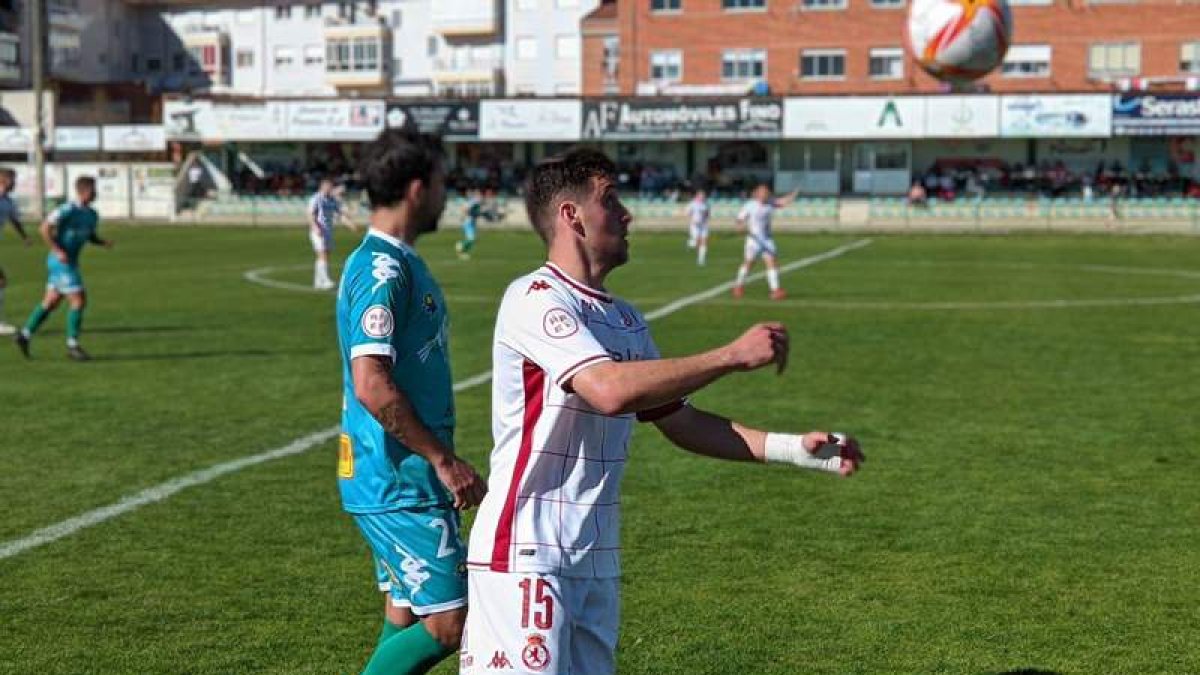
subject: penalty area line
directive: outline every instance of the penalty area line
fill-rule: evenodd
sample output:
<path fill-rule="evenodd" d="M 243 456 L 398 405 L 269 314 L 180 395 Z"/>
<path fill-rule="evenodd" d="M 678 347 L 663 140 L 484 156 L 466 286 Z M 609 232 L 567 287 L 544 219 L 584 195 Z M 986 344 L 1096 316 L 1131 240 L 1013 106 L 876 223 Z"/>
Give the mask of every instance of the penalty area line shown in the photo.
<path fill-rule="evenodd" d="M 340 431 L 340 424 L 298 438 L 282 446 L 259 453 L 219 463 L 150 487 L 125 497 L 114 503 L 94 509 L 37 530 L 23 537 L 0 544 L 0 560 L 10 558 L 32 549 L 49 544 L 146 506 L 166 500 L 184 490 L 211 482 L 224 476 L 267 462 L 301 454 L 336 437 Z M 647 321 L 664 317 L 728 291 L 733 287 L 734 282 L 727 282 L 700 292 L 680 298 L 645 314 Z M 835 258 L 873 243 L 871 239 L 861 239 L 819 254 L 800 259 L 780 266 L 780 272 L 784 273 L 804 268 Z M 491 370 L 463 379 L 453 385 L 454 392 L 459 393 L 489 382 L 492 376 Z M 754 281 L 764 278 L 766 273 L 760 272 L 748 277 L 746 281 Z"/>

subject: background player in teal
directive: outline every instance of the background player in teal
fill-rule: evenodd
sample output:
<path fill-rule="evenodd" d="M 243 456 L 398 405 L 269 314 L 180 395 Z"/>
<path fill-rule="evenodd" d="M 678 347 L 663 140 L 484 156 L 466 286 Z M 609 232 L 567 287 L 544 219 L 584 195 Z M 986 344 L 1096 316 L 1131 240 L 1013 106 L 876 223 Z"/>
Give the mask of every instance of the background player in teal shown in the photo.
<path fill-rule="evenodd" d="M 15 185 L 16 173 L 9 169 L 0 169 L 0 231 L 10 222 L 27 247 L 31 243 L 19 219 L 19 211 L 15 202 L 10 194 Z M 7 279 L 2 268 L 0 268 L 0 335 L 8 335 L 14 332 L 14 328 L 4 321 L 4 299 Z"/>
<path fill-rule="evenodd" d="M 467 200 L 463 210 L 464 214 L 464 221 L 462 227 L 462 239 L 456 243 L 456 251 L 460 259 L 468 260 L 476 239 L 478 219 L 484 215 L 483 202 L 481 191 L 477 189 L 470 189 L 467 193 Z"/>
<path fill-rule="evenodd" d="M 16 345 L 27 358 L 30 354 L 30 342 L 33 335 L 65 296 L 70 306 L 67 325 L 68 357 L 78 361 L 89 360 L 89 356 L 78 344 L 87 297 L 78 265 L 82 249 L 88 243 L 98 244 L 111 249 L 113 242 L 100 238 L 97 232 L 99 217 L 91 205 L 96 195 L 95 178 L 83 176 L 74 181 L 76 199 L 59 207 L 42 224 L 40 229 L 42 237 L 50 249 L 46 262 L 49 274 L 46 292 L 41 304 L 34 309 L 25 325 L 16 335 Z"/>
<path fill-rule="evenodd" d="M 437 283 L 413 247 L 420 234 L 435 230 L 445 204 L 444 168 L 440 142 L 432 137 L 396 129 L 382 133 L 366 150 L 361 167 L 371 207 L 367 236 L 346 262 L 338 294 L 336 316 L 344 379 L 343 433 L 339 445 L 338 477 L 343 506 L 352 516 L 373 551 L 377 571 L 389 596 L 385 601 L 385 620 L 378 644 L 364 672 L 368 675 L 424 672 L 458 648 L 466 613 L 465 548 L 459 535 L 459 510 L 477 505 L 484 497 L 485 483 L 453 450 L 454 408 L 448 349 L 448 322 L 444 299 Z"/>

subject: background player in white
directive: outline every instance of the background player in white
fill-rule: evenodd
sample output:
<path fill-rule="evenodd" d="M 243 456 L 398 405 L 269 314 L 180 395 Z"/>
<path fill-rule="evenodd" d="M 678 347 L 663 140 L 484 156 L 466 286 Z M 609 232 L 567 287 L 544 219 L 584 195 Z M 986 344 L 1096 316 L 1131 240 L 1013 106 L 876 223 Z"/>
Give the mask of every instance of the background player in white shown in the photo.
<path fill-rule="evenodd" d="M 727 460 L 785 462 L 849 476 L 863 459 L 855 440 L 839 435 L 836 445 L 821 448 L 832 436 L 822 431 L 798 435 L 763 432 L 690 406 L 685 397 L 727 374 L 787 363 L 787 329 L 776 323 L 757 324 L 729 344 L 692 356 L 661 360 L 643 317 L 632 306 L 603 290 L 608 273 L 628 260 L 630 215 L 616 195 L 616 166 L 599 151 L 577 150 L 537 165 L 526 186 L 526 205 L 533 226 L 548 246 L 548 263 L 509 285 L 500 305 L 493 345 L 493 448 L 488 491 L 471 532 L 468 557 L 469 610 L 460 664 L 462 674 L 484 674 L 503 665 L 518 673 L 613 673 L 619 609 L 619 488 L 634 420 L 653 422 L 677 446 L 695 453 Z M 818 449 L 833 456 L 816 457 Z"/>
<path fill-rule="evenodd" d="M 689 219 L 689 248 L 697 248 L 697 264 L 703 266 L 706 261 L 707 245 L 711 208 L 704 190 L 699 188 L 686 208 L 686 213 Z"/>
<path fill-rule="evenodd" d="M 357 227 L 343 211 L 343 205 L 334 192 L 334 185 L 331 179 L 326 178 L 321 180 L 317 191 L 311 199 L 308 208 L 310 238 L 316 258 L 314 269 L 314 288 L 320 290 L 331 290 L 335 285 L 329 275 L 328 266 L 328 257 L 333 245 L 333 230 L 339 219 L 352 231 L 357 231 Z"/>
<path fill-rule="evenodd" d="M 770 187 L 765 184 L 760 184 L 754 188 L 751 199 L 742 208 L 737 216 L 738 230 L 747 232 L 744 250 L 744 260 L 737 272 L 736 282 L 733 291 L 733 296 L 738 299 L 744 295 L 744 283 L 754 261 L 761 256 L 767 269 L 767 279 L 772 299 L 779 300 L 786 296 L 785 292 L 780 288 L 776 257 L 777 252 L 771 229 L 771 220 L 775 210 L 786 206 L 794 202 L 798 193 L 798 189 L 782 197 L 776 198 L 772 196 Z"/>
<path fill-rule="evenodd" d="M 24 242 L 25 246 L 29 246 L 31 242 L 20 221 L 18 208 L 10 193 L 14 189 L 16 176 L 14 172 L 8 169 L 0 169 L 0 232 L 6 224 L 11 223 Z M 5 322 L 4 304 L 7 279 L 2 267 L 0 267 L 0 335 L 11 335 L 16 331 L 13 326 Z"/>

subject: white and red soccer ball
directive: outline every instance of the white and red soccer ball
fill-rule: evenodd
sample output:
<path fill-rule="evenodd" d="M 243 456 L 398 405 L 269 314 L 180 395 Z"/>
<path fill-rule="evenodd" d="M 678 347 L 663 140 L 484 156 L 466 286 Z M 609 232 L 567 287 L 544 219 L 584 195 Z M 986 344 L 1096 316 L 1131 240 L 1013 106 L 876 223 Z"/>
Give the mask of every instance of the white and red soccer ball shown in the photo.
<path fill-rule="evenodd" d="M 908 17 L 908 46 L 914 58 L 921 67 L 935 77 L 948 82 L 964 82 L 980 78 L 995 68 L 1002 62 L 1011 40 L 1013 24 L 1011 11 L 1006 0 L 911 0 Z"/>

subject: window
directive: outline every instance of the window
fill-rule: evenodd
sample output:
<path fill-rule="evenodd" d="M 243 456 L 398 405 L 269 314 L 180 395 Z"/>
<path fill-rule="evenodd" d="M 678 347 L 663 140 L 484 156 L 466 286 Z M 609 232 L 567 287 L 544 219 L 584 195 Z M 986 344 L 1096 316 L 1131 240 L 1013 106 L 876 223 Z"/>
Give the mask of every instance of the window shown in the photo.
<path fill-rule="evenodd" d="M 1090 46 L 1088 63 L 1089 73 L 1093 77 L 1134 76 L 1140 72 L 1140 43 L 1097 43 Z"/>
<path fill-rule="evenodd" d="M 255 52 L 250 49 L 239 49 L 236 53 L 236 64 L 238 68 L 248 68 L 254 66 L 254 62 Z"/>
<path fill-rule="evenodd" d="M 766 0 L 722 0 L 722 8 L 728 10 L 751 9 L 765 9 Z"/>
<path fill-rule="evenodd" d="M 682 52 L 678 50 L 651 51 L 650 60 L 650 79 L 656 82 L 679 82 L 682 77 Z"/>
<path fill-rule="evenodd" d="M 147 72 L 154 73 L 159 72 L 162 68 L 162 62 L 160 58 L 148 57 L 146 63 Z"/>
<path fill-rule="evenodd" d="M 356 71 L 374 71 L 380 69 L 379 50 L 379 44 L 378 39 L 371 37 L 353 39 L 353 64 L 352 69 Z"/>
<path fill-rule="evenodd" d="M 651 0 L 650 5 L 651 12 L 657 12 L 680 11 L 681 9 L 682 0 Z"/>
<path fill-rule="evenodd" d="M 275 18 L 278 20 L 283 20 L 290 19 L 292 8 L 290 4 L 285 4 L 276 6 L 275 11 Z"/>
<path fill-rule="evenodd" d="M 580 40 L 578 35 L 560 35 L 556 37 L 556 57 L 567 59 L 578 59 L 580 56 Z"/>
<path fill-rule="evenodd" d="M 845 75 L 845 50 L 804 50 L 801 54 L 801 78 L 808 80 L 818 80 L 843 79 Z"/>
<path fill-rule="evenodd" d="M 535 38 L 531 37 L 518 37 L 516 41 L 516 46 L 517 58 L 520 60 L 533 60 L 537 58 L 537 42 Z"/>
<path fill-rule="evenodd" d="M 1001 69 L 1002 76 L 1009 78 L 1028 78 L 1049 77 L 1052 49 L 1049 45 L 1012 45 L 1005 56 Z"/>
<path fill-rule="evenodd" d="M 292 66 L 295 62 L 295 53 L 293 49 L 289 47 L 276 47 L 274 51 L 274 65 L 277 67 Z"/>
<path fill-rule="evenodd" d="M 742 80 L 764 78 L 766 71 L 766 50 L 726 50 L 722 56 L 722 80 Z"/>
<path fill-rule="evenodd" d="M 326 43 L 326 71 L 330 72 L 349 71 L 351 66 L 351 47 L 349 40 L 331 40 Z"/>
<path fill-rule="evenodd" d="M 311 44 L 304 47 L 304 65 L 319 65 L 324 63 L 324 48 L 320 45 L 315 45 Z"/>
<path fill-rule="evenodd" d="M 324 58 L 327 72 L 370 71 L 378 71 L 382 66 L 379 39 L 374 37 L 356 37 L 327 40 Z M 319 64 L 321 60 L 320 45 L 312 45 L 305 48 L 305 64 Z"/>
<path fill-rule="evenodd" d="M 337 14 L 338 18 L 345 19 L 353 22 L 355 13 L 355 2 L 339 2 L 338 5 Z"/>
<path fill-rule="evenodd" d="M 1180 70 L 1185 73 L 1200 73 L 1200 41 L 1195 42 L 1185 43 L 1181 46 L 1180 66 Z"/>
<path fill-rule="evenodd" d="M 401 9 L 393 9 L 391 16 L 391 20 L 390 24 L 393 29 L 401 29 L 403 22 L 403 15 Z"/>
<path fill-rule="evenodd" d="M 874 48 L 869 51 L 869 57 L 868 72 L 870 77 L 874 79 L 901 79 L 904 75 L 904 53 L 902 48 Z"/>
<path fill-rule="evenodd" d="M 322 14 L 321 10 L 322 8 L 319 3 L 310 3 L 305 6 L 305 18 L 319 18 Z"/>
<path fill-rule="evenodd" d="M 438 51 L 438 44 L 437 37 L 432 35 L 427 38 L 427 52 L 428 56 L 432 57 L 437 55 Z"/>
<path fill-rule="evenodd" d="M 871 6 L 877 8 L 884 9 L 903 8 L 905 4 L 905 0 L 871 0 Z M 1010 2 L 1010 4 L 1015 4 L 1015 2 Z"/>
<path fill-rule="evenodd" d="M 847 0 L 803 0 L 803 8 L 807 10 L 836 10 L 845 9 L 847 5 Z"/>

